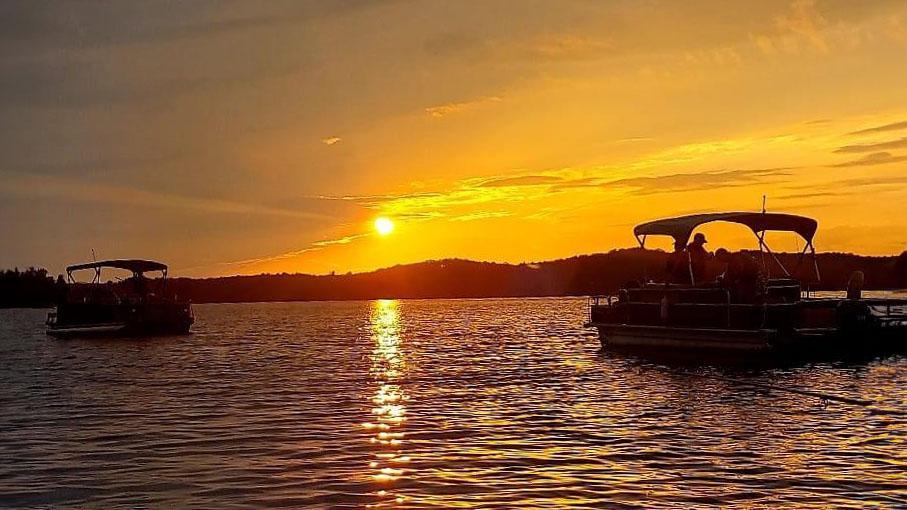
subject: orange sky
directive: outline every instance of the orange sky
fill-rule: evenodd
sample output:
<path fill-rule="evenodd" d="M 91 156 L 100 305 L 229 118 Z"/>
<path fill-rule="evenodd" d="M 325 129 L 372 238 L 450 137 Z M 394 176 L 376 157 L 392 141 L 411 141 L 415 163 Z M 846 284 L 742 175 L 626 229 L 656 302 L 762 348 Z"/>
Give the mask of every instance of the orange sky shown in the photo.
<path fill-rule="evenodd" d="M 66 264 L 91 258 L 145 257 L 168 262 L 175 274 L 196 276 L 264 272 L 347 272 L 446 257 L 515 262 L 542 260 L 633 246 L 632 225 L 661 216 L 720 210 L 758 210 L 764 193 L 770 210 L 805 214 L 819 219 L 818 250 L 896 255 L 907 248 L 907 65 L 907 4 L 902 2 L 798 1 L 700 2 L 483 1 L 479 2 L 198 2 L 190 6 L 122 2 L 112 9 L 60 4 L 47 8 L 32 3 L 12 4 L 0 25 L 0 98 L 4 136 L 0 143 L 0 266 L 43 265 L 57 272 Z M 743 227 L 707 228 L 711 246 L 753 247 Z M 372 225 L 378 215 L 392 218 L 397 228 L 388 236 L 377 236 Z M 778 235 L 779 249 L 797 249 L 796 239 Z"/>

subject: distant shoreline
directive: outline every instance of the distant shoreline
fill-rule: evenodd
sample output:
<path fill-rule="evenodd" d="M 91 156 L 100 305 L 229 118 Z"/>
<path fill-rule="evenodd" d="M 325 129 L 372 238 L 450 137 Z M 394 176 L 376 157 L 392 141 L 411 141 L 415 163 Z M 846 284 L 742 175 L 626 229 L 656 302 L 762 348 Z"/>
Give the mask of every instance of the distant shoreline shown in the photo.
<path fill-rule="evenodd" d="M 632 248 L 535 263 L 512 264 L 450 259 L 395 266 L 370 272 L 341 275 L 272 274 L 202 278 L 174 278 L 173 285 L 182 296 L 190 297 L 195 303 L 327 301 L 346 301 L 384 299 L 424 299 L 578 297 L 614 293 L 628 281 L 657 280 L 663 275 L 667 254 L 663 251 Z M 844 289 L 851 274 L 860 269 L 866 276 L 865 290 L 894 290 L 907 288 L 907 252 L 898 256 L 868 256 L 840 253 L 818 254 L 817 263 L 822 278 L 819 284 L 809 283 L 814 272 L 810 259 L 804 259 L 797 274 L 814 291 L 839 291 Z M 798 253 L 776 253 L 777 257 L 789 268 L 797 267 Z M 773 276 L 778 278 L 780 270 L 774 268 Z"/>
<path fill-rule="evenodd" d="M 418 298 L 398 297 L 386 297 L 362 299 L 324 299 L 290 300 L 244 301 L 216 301 L 190 302 L 194 305 L 224 304 L 229 305 L 257 304 L 270 303 L 279 304 L 302 303 L 341 303 L 364 302 L 386 300 L 414 301 L 471 300 L 479 301 L 484 300 L 539 300 L 564 298 L 579 299 L 586 299 L 590 296 L 570 295 L 551 295 L 549 296 L 499 296 L 477 297 L 422 297 Z M 39 306 L 22 306 L 0 307 L 0 310 L 53 310 L 54 304 Z"/>
<path fill-rule="evenodd" d="M 433 301 L 456 300 L 461 301 L 506 300 L 538 300 L 568 298 L 577 300 L 587 299 L 592 295 L 542 295 L 538 296 L 498 296 L 476 297 L 421 297 L 417 298 L 403 297 L 389 297 L 358 299 L 323 299 L 291 300 L 243 301 L 213 301 L 191 302 L 195 305 L 229 305 L 262 304 L 268 303 L 279 304 L 308 303 L 343 303 L 364 302 L 385 300 L 404 301 Z M 39 306 L 16 306 L 0 307 L 0 310 L 53 310 L 54 304 Z M 899 294 L 907 294 L 907 288 L 894 288 L 890 289 L 867 289 L 869 295 L 863 297 L 873 297 L 872 293 L 883 292 L 889 292 Z M 815 291 L 819 292 L 838 292 L 843 296 L 845 291 Z"/>
<path fill-rule="evenodd" d="M 629 281 L 659 280 L 663 275 L 667 254 L 663 251 L 633 248 L 535 263 L 512 264 L 450 259 L 395 266 L 365 273 L 350 273 L 342 275 L 272 274 L 200 278 L 175 277 L 168 280 L 169 290 L 196 303 L 242 303 L 352 301 L 382 299 L 431 299 L 579 297 L 612 293 Z M 840 253 L 818 254 L 817 262 L 822 279 L 818 284 L 810 283 L 810 291 L 843 291 L 850 276 L 856 270 L 865 272 L 866 290 L 895 290 L 907 288 L 907 251 L 898 256 L 868 256 Z M 50 276 L 45 273 L 44 279 L 33 279 L 31 284 L 13 288 L 6 282 L 0 282 L 0 307 L 48 307 L 53 301 L 35 290 L 36 281 L 47 290 Z M 796 275 L 808 284 L 814 276 L 812 262 L 805 259 Z M 776 253 L 777 257 L 789 268 L 797 267 L 798 253 Z M 780 276 L 780 269 L 771 275 Z"/>

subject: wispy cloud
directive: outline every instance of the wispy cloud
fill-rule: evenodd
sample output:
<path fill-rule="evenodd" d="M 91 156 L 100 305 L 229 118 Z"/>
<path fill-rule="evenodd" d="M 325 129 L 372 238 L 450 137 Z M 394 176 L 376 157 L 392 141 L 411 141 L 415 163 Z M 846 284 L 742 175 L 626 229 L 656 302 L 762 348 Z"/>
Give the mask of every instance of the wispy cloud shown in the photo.
<path fill-rule="evenodd" d="M 745 185 L 764 181 L 768 178 L 790 175 L 791 168 L 775 168 L 771 169 L 756 169 L 734 170 L 711 171 L 695 173 L 682 173 L 659 176 L 630 178 L 606 182 L 601 186 L 614 187 L 626 187 L 633 188 L 636 193 L 645 194 L 685 191 L 693 191 Z"/>
<path fill-rule="evenodd" d="M 793 55 L 809 52 L 825 54 L 834 59 L 838 53 L 881 42 L 896 44 L 907 42 L 907 30 L 905 26 L 903 13 L 896 12 L 898 8 L 895 3 L 890 5 L 890 9 L 883 8 L 876 10 L 876 16 L 855 17 L 853 11 L 848 15 L 843 15 L 834 2 L 820 2 L 816 0 L 793 0 L 788 6 L 786 12 L 775 17 L 773 30 L 764 31 L 750 35 L 750 41 L 755 49 L 765 55 L 775 55 L 784 54 Z M 865 10 L 864 13 L 871 12 L 881 4 Z M 839 4 L 843 6 L 854 7 L 859 4 Z M 881 10 L 888 10 L 888 14 L 880 14 Z M 859 7 L 870 7 L 867 2 Z"/>
<path fill-rule="evenodd" d="M 334 136 L 330 137 L 324 138 L 320 141 L 324 144 L 330 146 L 342 141 L 342 138 Z"/>
<path fill-rule="evenodd" d="M 333 201 L 339 201 L 352 202 L 368 208 L 375 208 L 385 203 L 400 200 L 430 200 L 444 196 L 445 194 L 440 192 L 433 191 L 429 192 L 419 192 L 392 194 L 374 195 L 345 195 L 339 196 L 317 195 L 311 198 Z"/>
<path fill-rule="evenodd" d="M 373 210 L 377 213 L 389 215 L 395 218 L 416 221 L 424 221 L 442 218 L 447 218 L 453 221 L 470 221 L 505 216 L 513 213 L 502 209 L 492 211 L 468 212 L 479 206 L 492 203 L 502 206 L 507 203 L 529 200 L 550 193 L 551 185 L 563 181 L 563 177 L 552 175 L 524 175 L 515 177 L 475 178 L 467 179 L 448 184 L 445 191 L 424 191 L 394 194 L 332 197 L 322 196 L 316 198 L 349 201 Z"/>
<path fill-rule="evenodd" d="M 875 176 L 853 178 L 834 181 L 818 185 L 814 184 L 792 186 L 788 189 L 807 191 L 793 193 L 774 197 L 780 200 L 813 199 L 818 198 L 845 197 L 857 197 L 864 192 L 861 188 L 874 187 L 873 193 L 882 192 L 894 192 L 901 191 L 907 182 L 907 176 L 893 175 Z"/>
<path fill-rule="evenodd" d="M 828 24 L 816 6 L 816 0 L 795 0 L 791 3 L 789 13 L 776 18 L 776 24 L 780 31 L 798 36 L 817 49 L 825 50 L 829 49 L 821 30 Z"/>
<path fill-rule="evenodd" d="M 823 51 L 828 51 L 829 45 L 824 30 L 827 25 L 827 21 L 817 9 L 815 0 L 794 0 L 790 5 L 787 12 L 775 18 L 775 32 L 768 33 L 752 36 L 753 42 L 759 50 L 766 54 L 787 53 L 795 53 L 807 48 Z"/>
<path fill-rule="evenodd" d="M 547 35 L 537 38 L 526 45 L 529 52 L 534 59 L 565 60 L 584 60 L 602 57 L 614 50 L 614 44 L 609 40 L 569 34 Z"/>
<path fill-rule="evenodd" d="M 598 188 L 608 181 L 607 179 L 596 177 L 588 177 L 586 178 L 578 178 L 565 180 L 550 187 L 554 191 L 584 188 Z"/>
<path fill-rule="evenodd" d="M 463 215 L 450 218 L 450 221 L 472 221 L 486 219 L 507 217 L 512 215 L 512 213 L 505 211 L 483 211 Z"/>
<path fill-rule="evenodd" d="M 412 212 L 395 214 L 393 218 L 405 221 L 421 221 L 446 217 L 446 214 L 439 211 L 427 211 L 423 212 Z"/>
<path fill-rule="evenodd" d="M 0 181 L 0 193 L 32 197 L 44 197 L 81 202 L 116 204 L 149 207 L 175 208 L 215 213 L 266 215 L 326 220 L 335 218 L 327 214 L 205 197 L 158 193 L 130 187 L 93 183 L 64 177 L 18 175 L 14 174 Z"/>
<path fill-rule="evenodd" d="M 893 131 L 907 129 L 907 121 L 899 121 L 901 122 L 896 122 L 882 125 L 859 130 L 849 133 L 849 135 L 856 135 L 869 134 Z"/>
<path fill-rule="evenodd" d="M 738 66 L 742 64 L 744 59 L 740 52 L 736 48 L 730 47 L 720 47 L 722 48 L 702 49 L 685 52 L 683 56 L 683 62 L 687 64 L 697 65 Z"/>
<path fill-rule="evenodd" d="M 370 234 L 358 234 L 354 235 L 351 235 L 335 239 L 325 240 L 319 241 L 312 243 L 312 248 L 321 248 L 334 245 L 339 245 L 348 244 L 357 239 L 365 237 Z"/>
<path fill-rule="evenodd" d="M 222 266 L 239 267 L 245 267 L 291 259 L 298 257 L 311 252 L 320 250 L 327 247 L 335 245 L 343 245 L 348 244 L 360 238 L 366 237 L 371 234 L 356 234 L 335 239 L 331 239 L 314 242 L 304 248 L 270 256 L 223 262 L 218 265 Z"/>
<path fill-rule="evenodd" d="M 603 58 L 615 53 L 617 48 L 611 38 L 598 35 L 592 36 L 568 32 L 556 33 L 547 32 L 542 34 L 529 33 L 522 37 L 483 38 L 457 33 L 447 33 L 431 37 L 425 44 L 426 51 L 432 55 L 445 57 L 470 55 L 474 58 L 490 59 L 499 62 L 530 62 L 534 64 L 554 64 L 585 61 Z"/>
<path fill-rule="evenodd" d="M 868 154 L 856 160 L 836 164 L 830 166 L 837 167 L 844 167 L 867 166 L 886 164 L 899 162 L 903 161 L 907 161 L 907 156 L 903 155 L 895 156 L 888 152 L 877 152 Z"/>
<path fill-rule="evenodd" d="M 823 198 L 839 196 L 846 195 L 846 193 L 825 191 L 821 192 L 797 193 L 782 195 L 777 197 L 773 196 L 772 199 L 776 198 L 780 200 L 802 199 L 813 198 Z"/>
<path fill-rule="evenodd" d="M 906 137 L 895 140 L 881 142 L 849 145 L 838 148 L 833 152 L 840 153 L 860 153 L 882 151 L 892 149 L 907 148 L 907 137 Z"/>
<path fill-rule="evenodd" d="M 553 184 L 563 181 L 563 177 L 544 175 L 529 175 L 527 176 L 491 179 L 483 182 L 478 186 L 483 187 L 505 187 L 528 186 L 533 186 Z"/>
<path fill-rule="evenodd" d="M 424 109 L 425 113 L 431 117 L 438 118 L 473 110 L 495 103 L 501 102 L 503 98 L 496 96 L 488 96 L 477 99 L 460 102 L 455 102 L 432 106 Z"/>
<path fill-rule="evenodd" d="M 836 183 L 844 187 L 860 187 L 869 186 L 892 185 L 899 185 L 907 184 L 907 176 L 879 176 L 875 177 L 864 177 L 844 180 Z"/>

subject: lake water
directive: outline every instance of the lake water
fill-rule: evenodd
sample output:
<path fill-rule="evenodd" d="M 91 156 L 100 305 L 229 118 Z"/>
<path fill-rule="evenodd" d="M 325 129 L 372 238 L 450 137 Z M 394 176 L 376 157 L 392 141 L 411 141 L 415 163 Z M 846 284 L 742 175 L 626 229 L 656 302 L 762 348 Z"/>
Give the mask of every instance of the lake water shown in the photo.
<path fill-rule="evenodd" d="M 44 310 L 0 310 L 0 507 L 188 508 L 313 507 L 486 508 L 646 508 L 719 505 L 726 507 L 907 507 L 907 417 L 789 393 L 760 390 L 709 376 L 717 375 L 869 399 L 886 408 L 907 409 L 907 357 L 846 365 L 824 364 L 735 374 L 712 368 L 683 369 L 600 352 L 596 335 L 582 328 L 587 306 L 584 299 L 529 299 L 198 305 L 194 335 L 141 340 L 53 340 L 43 335 Z"/>

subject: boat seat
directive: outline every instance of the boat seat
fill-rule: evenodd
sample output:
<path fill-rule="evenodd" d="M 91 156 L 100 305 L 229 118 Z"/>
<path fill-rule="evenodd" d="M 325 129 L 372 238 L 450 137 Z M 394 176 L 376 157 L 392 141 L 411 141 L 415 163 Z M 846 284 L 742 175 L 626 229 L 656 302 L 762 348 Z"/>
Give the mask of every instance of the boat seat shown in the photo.
<path fill-rule="evenodd" d="M 765 293 L 767 302 L 773 303 L 796 302 L 800 300 L 801 294 L 801 287 L 799 281 L 792 279 L 770 279 L 766 284 Z"/>
<path fill-rule="evenodd" d="M 648 287 L 635 289 L 626 289 L 629 302 L 640 303 L 660 303 L 665 296 L 671 303 L 690 303 L 723 304 L 728 302 L 729 297 L 727 289 L 716 287 L 698 287 L 673 285 L 669 286 Z"/>

